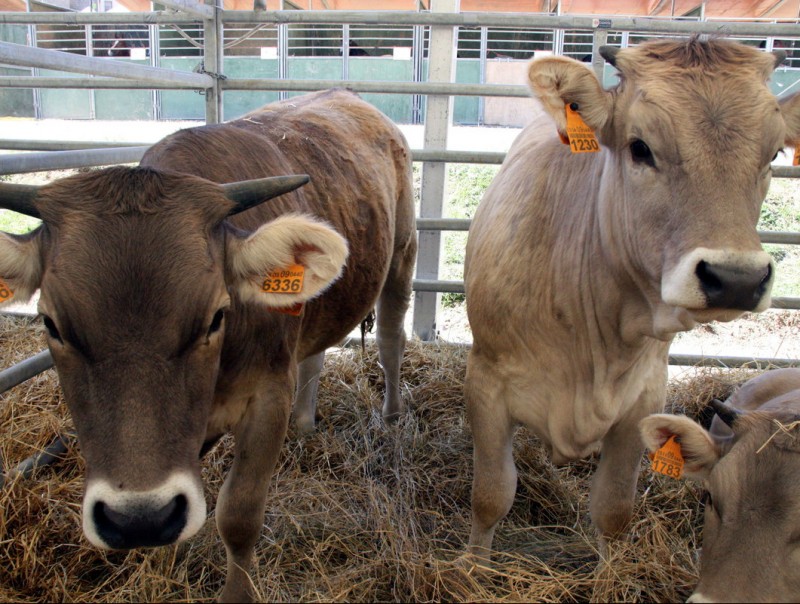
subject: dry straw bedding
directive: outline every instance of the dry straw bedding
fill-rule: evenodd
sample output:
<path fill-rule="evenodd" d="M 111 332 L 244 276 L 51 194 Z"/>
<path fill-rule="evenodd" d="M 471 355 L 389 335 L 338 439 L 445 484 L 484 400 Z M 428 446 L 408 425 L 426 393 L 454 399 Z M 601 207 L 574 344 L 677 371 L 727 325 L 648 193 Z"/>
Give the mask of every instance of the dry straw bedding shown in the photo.
<path fill-rule="evenodd" d="M 465 348 L 411 342 L 404 359 L 402 381 L 410 412 L 394 427 L 386 427 L 380 417 L 382 377 L 374 347 L 332 352 L 326 359 L 320 387 L 320 422 L 316 434 L 302 439 L 290 431 L 271 488 L 253 577 L 262 601 L 682 601 L 689 595 L 697 577 L 694 549 L 700 545 L 700 488 L 643 471 L 631 541 L 613 547 L 609 564 L 599 564 L 588 513 L 588 490 L 593 460 L 554 468 L 533 436 L 521 429 L 514 444 L 520 479 L 513 509 L 498 529 L 494 544 L 498 551 L 493 567 L 468 572 L 456 563 L 470 532 L 471 438 L 465 419 L 462 391 L 466 357 Z M 185 544 L 155 550 L 105 553 L 90 546 L 80 533 L 83 462 L 75 445 L 60 462 L 38 471 L 32 479 L 14 479 L 0 490 L 0 601 L 212 601 L 224 580 L 224 549 L 213 524 L 213 504 L 229 463 L 232 443 L 226 438 L 203 461 L 203 475 L 211 514 L 204 530 Z M 1 452 L 4 467 L 26 458 L 72 427 L 53 370 L 10 390 L 0 398 Z M 707 371 L 691 382 L 670 387 L 670 408 L 695 416 L 712 396 L 726 396 L 745 375 Z M 41 350 L 45 345 L 38 321 L 0 316 L 0 346 L 4 368 Z"/>

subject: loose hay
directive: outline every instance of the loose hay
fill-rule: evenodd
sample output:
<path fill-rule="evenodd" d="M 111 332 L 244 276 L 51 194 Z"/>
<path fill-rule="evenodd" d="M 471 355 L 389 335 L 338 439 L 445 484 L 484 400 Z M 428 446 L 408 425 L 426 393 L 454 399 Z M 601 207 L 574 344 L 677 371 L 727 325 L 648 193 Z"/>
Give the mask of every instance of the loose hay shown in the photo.
<path fill-rule="evenodd" d="M 496 532 L 494 565 L 466 570 L 458 562 L 470 532 L 471 438 L 465 419 L 462 393 L 467 349 L 411 342 L 403 364 L 404 396 L 411 408 L 396 426 L 386 427 L 380 416 L 383 379 L 374 348 L 333 351 L 328 355 L 321 380 L 319 410 L 322 417 L 315 434 L 301 439 L 290 431 L 272 483 L 253 578 L 262 601 L 684 601 L 698 577 L 693 553 L 700 542 L 701 507 L 698 487 L 643 472 L 630 543 L 617 543 L 610 549 L 608 563 L 599 564 L 588 512 L 589 481 L 594 465 L 592 460 L 555 468 L 533 436 L 521 429 L 514 443 L 520 478 L 513 508 Z M 38 471 L 32 480 L 12 479 L 0 492 L 0 601 L 212 601 L 224 581 L 224 550 L 213 523 L 213 514 L 200 534 L 182 545 L 145 551 L 102 552 L 89 545 L 81 535 L 80 511 L 83 465 L 76 446 L 58 464 Z M 4 467 L 13 464 L 40 450 L 72 426 L 52 370 L 2 395 L 0 406 L 3 438 L 0 447 Z M 711 397 L 724 397 L 749 375 L 704 369 L 696 379 L 670 385 L 669 406 L 696 418 Z M 5 368 L 43 349 L 44 342 L 38 322 L 0 315 L 0 343 Z M 203 474 L 209 503 L 215 500 L 231 458 L 232 441 L 227 437 L 204 459 Z"/>

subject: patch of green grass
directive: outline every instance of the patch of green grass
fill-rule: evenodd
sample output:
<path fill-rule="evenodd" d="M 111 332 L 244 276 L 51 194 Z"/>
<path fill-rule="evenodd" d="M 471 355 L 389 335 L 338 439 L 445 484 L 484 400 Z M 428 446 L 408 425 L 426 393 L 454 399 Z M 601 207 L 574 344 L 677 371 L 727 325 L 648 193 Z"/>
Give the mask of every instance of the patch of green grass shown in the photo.
<path fill-rule="evenodd" d="M 8 210 L 0 210 L 0 231 L 16 234 L 24 234 L 36 228 L 42 222 L 38 219 L 34 218 Z"/>
<path fill-rule="evenodd" d="M 762 207 L 759 223 L 759 229 L 771 231 L 800 232 L 800 180 L 796 179 L 781 178 L 772 180 L 767 196 Z M 765 250 L 772 256 L 776 263 L 776 280 L 772 292 L 774 296 L 800 297 L 800 246 L 792 245 L 765 245 Z"/>
<path fill-rule="evenodd" d="M 449 165 L 444 215 L 449 218 L 472 218 L 486 190 L 499 169 L 499 166 L 490 166 L 459 164 Z M 467 232 L 443 232 L 443 260 L 439 278 L 446 280 L 462 280 L 464 259 L 467 237 Z M 463 302 L 465 298 L 464 294 L 444 293 L 442 297 L 442 305 L 449 307 Z"/>

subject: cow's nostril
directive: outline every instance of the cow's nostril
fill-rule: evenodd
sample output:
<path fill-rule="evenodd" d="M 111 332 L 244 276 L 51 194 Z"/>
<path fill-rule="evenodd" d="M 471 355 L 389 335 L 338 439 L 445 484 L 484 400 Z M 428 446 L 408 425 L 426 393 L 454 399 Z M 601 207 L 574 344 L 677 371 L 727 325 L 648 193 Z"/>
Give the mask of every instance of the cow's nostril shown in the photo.
<path fill-rule="evenodd" d="M 748 311 L 753 310 L 758 306 L 766 292 L 772 277 L 772 269 L 770 263 L 760 267 L 745 267 L 729 266 L 722 264 L 713 264 L 702 260 L 697 263 L 695 272 L 709 308 L 717 308 L 741 310 Z"/>
<path fill-rule="evenodd" d="M 719 277 L 715 274 L 706 261 L 701 260 L 697 265 L 696 270 L 696 274 L 702 285 L 705 293 L 722 291 L 723 284 Z"/>
<path fill-rule="evenodd" d="M 93 520 L 98 534 L 109 547 L 115 549 L 130 549 L 138 547 L 153 547 L 173 543 L 180 535 L 187 522 L 188 501 L 185 495 L 179 494 L 162 507 L 154 508 L 141 502 L 131 504 L 120 509 L 114 509 L 101 501 L 96 502 L 92 511 Z"/>

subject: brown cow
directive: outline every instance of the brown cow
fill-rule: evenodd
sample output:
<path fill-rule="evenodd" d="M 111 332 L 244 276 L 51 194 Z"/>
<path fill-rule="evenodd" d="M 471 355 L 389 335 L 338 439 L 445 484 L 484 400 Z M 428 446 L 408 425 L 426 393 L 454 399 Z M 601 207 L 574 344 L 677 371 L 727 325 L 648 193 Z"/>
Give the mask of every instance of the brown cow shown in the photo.
<path fill-rule="evenodd" d="M 707 491 L 699 583 L 689 602 L 800 602 L 800 430 L 800 369 L 781 369 L 767 372 L 747 382 L 728 399 L 727 404 L 716 403 L 717 414 L 709 432 L 685 416 L 658 414 L 645 418 L 640 425 L 643 440 L 648 449 L 655 452 L 673 435 L 678 437 L 685 462 L 684 473 L 688 477 L 702 482 Z"/>
<path fill-rule="evenodd" d="M 328 91 L 273 104 L 224 125 L 193 128 L 171 135 L 149 149 L 138 168 L 112 168 L 71 177 L 37 189 L 6 186 L 6 204 L 41 216 L 44 225 L 27 237 L 0 235 L 0 275 L 21 299 L 41 287 L 39 307 L 49 334 L 49 343 L 88 467 L 82 519 L 87 538 L 98 547 L 117 548 L 161 545 L 189 538 L 205 523 L 206 513 L 198 461 L 201 451 L 227 431 L 235 435 L 235 460 L 218 497 L 216 523 L 228 553 L 227 580 L 221 598 L 233 602 L 254 596 L 248 574 L 263 518 L 267 487 L 286 433 L 296 384 L 301 391 L 300 421 L 307 430 L 315 421 L 312 396 L 325 349 L 340 342 L 377 304 L 379 354 L 386 378 L 384 417 L 395 418 L 402 410 L 398 372 L 405 342 L 403 323 L 410 296 L 416 245 L 410 152 L 400 131 L 383 115 L 348 91 Z M 228 215 L 265 200 L 253 178 L 308 172 L 311 184 L 229 219 Z M 294 265 L 304 268 L 303 285 L 282 274 Z"/>
<path fill-rule="evenodd" d="M 669 344 L 676 333 L 710 320 L 730 320 L 745 312 L 769 308 L 774 263 L 761 247 L 755 226 L 770 180 L 770 163 L 787 142 L 800 136 L 800 96 L 777 101 L 765 84 L 780 57 L 729 41 L 694 39 L 655 41 L 625 50 L 604 48 L 602 53 L 621 73 L 618 87 L 605 91 L 586 64 L 554 56 L 533 61 L 529 68 L 530 87 L 545 111 L 518 136 L 478 209 L 469 234 L 465 272 L 467 310 L 475 342 L 468 360 L 465 391 L 474 440 L 473 524 L 468 550 L 477 555 L 491 548 L 495 526 L 513 504 L 516 481 L 511 439 L 517 424 L 530 428 L 548 447 L 556 464 L 602 452 L 591 488 L 590 513 L 604 546 L 608 537 L 623 534 L 631 516 L 642 449 L 637 430 L 638 421 L 664 407 Z M 575 154 L 558 137 L 566 133 L 566 106 L 574 107 L 599 140 L 600 152 Z"/>

